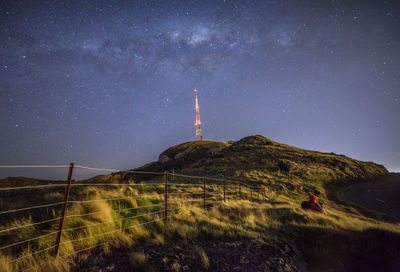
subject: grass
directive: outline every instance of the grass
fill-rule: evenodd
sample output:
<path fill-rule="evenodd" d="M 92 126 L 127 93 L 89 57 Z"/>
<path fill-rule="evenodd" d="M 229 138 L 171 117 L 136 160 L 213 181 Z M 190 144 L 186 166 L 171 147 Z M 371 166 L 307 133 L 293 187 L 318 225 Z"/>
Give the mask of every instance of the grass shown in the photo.
<path fill-rule="evenodd" d="M 67 210 L 67 217 L 65 221 L 60 247 L 61 257 L 73 252 L 111 240 L 114 246 L 121 244 L 126 246 L 130 244 L 130 236 L 148 238 L 149 234 L 145 228 L 129 228 L 132 226 L 163 217 L 163 203 L 162 186 L 152 186 L 148 187 L 142 186 L 129 187 L 106 189 L 102 187 L 87 186 L 82 189 L 78 187 L 72 187 L 70 204 Z M 42 261 L 35 256 L 31 258 L 25 258 L 19 262 L 17 267 L 13 266 L 6 268 L 9 261 L 17 256 L 24 256 L 47 248 L 54 245 L 56 235 L 51 233 L 58 230 L 58 220 L 44 224 L 29 226 L 33 222 L 56 219 L 60 216 L 60 209 L 53 208 L 43 213 L 43 209 L 30 210 L 30 213 L 3 215 L 0 230 L 29 225 L 10 232 L 1 233 L 2 246 L 44 235 L 51 234 L 38 240 L 34 240 L 2 251 L 1 262 L 4 269 L 17 269 L 28 266 L 37 267 L 41 270 Z M 60 201 L 60 193 L 52 189 L 43 189 L 41 193 L 42 198 L 29 192 L 20 194 L 20 200 L 19 207 L 33 206 L 43 204 L 43 199 L 51 203 Z M 183 188 L 170 186 L 169 208 L 179 210 L 184 206 L 180 202 L 187 198 L 186 192 L 193 192 L 193 188 Z M 2 210 L 8 210 L 16 207 L 12 202 L 16 194 L 3 194 L 3 201 Z M 46 254 L 40 254 L 52 260 L 53 250 L 49 250 Z M 154 241 L 162 241 L 160 234 L 154 237 Z M 160 195 L 153 197 L 134 197 L 138 195 L 142 196 L 151 195 Z M 94 202 L 78 202 L 83 199 L 90 199 Z M 89 214 L 83 217 L 71 217 L 72 215 Z M 212 193 L 215 188 L 209 188 L 208 192 Z M 103 233 L 111 233 L 106 236 L 102 236 Z M 85 238 L 94 236 L 91 240 Z M 123 210 L 120 212 L 113 212 L 116 210 Z M 153 213 L 150 215 L 143 215 L 146 213 Z M 196 187 L 200 193 L 200 187 Z M 127 228 L 125 232 L 120 230 Z M 133 198 L 124 199 L 128 196 Z M 159 227 L 157 231 L 162 232 Z"/>
<path fill-rule="evenodd" d="M 213 240 L 234 241 L 238 239 L 251 240 L 280 239 L 293 241 L 312 271 L 374 271 L 393 265 L 393 260 L 400 260 L 400 221 L 395 219 L 347 202 L 341 193 L 341 189 L 357 179 L 361 182 L 387 172 L 382 166 L 367 162 L 360 162 L 342 155 L 304 150 L 277 143 L 260 136 L 245 138 L 237 142 L 191 142 L 176 146 L 160 154 L 160 161 L 146 165 L 138 170 L 151 171 L 175 170 L 182 173 L 231 178 L 253 184 L 263 185 L 267 198 L 258 201 L 258 195 L 254 192 L 254 201 L 237 199 L 237 186 L 228 187 L 227 195 L 236 199 L 216 203 L 209 211 L 186 203 L 181 205 L 180 200 L 190 197 L 187 193 L 202 193 L 201 180 L 175 176 L 172 183 L 192 183 L 197 188 L 171 186 L 169 208 L 178 209 L 165 226 L 163 220 L 142 226 L 128 227 L 163 217 L 163 212 L 147 216 L 139 216 L 146 212 L 156 212 L 163 208 L 162 187 L 136 187 L 100 186 L 72 187 L 70 200 L 76 201 L 68 206 L 67 215 L 92 214 L 85 217 L 68 217 L 65 222 L 59 258 L 55 258 L 52 250 L 24 259 L 13 265 L 9 262 L 17 256 L 23 256 L 54 245 L 55 235 L 50 235 L 42 239 L 19 245 L 13 249 L 0 251 L 0 271 L 16 271 L 28 268 L 39 271 L 69 271 L 84 265 L 93 252 L 103 252 L 112 254 L 112 248 L 124 248 L 130 252 L 129 262 L 134 269 L 151 271 L 155 269 L 144 252 L 134 250 L 139 245 L 164 249 L 169 241 L 185 244 L 198 240 Z M 64 187 L 42 190 L 39 195 L 33 191 L 2 193 L 1 209 L 5 210 L 22 207 L 62 201 Z M 60 208 L 47 208 L 9 216 L 0 215 L 1 224 L 0 230 L 59 217 Z M 58 221 L 53 221 L 46 224 L 32 226 L 7 233 L 0 233 L 3 245 L 57 231 Z M 139 182 L 162 183 L 162 177 L 151 175 L 141 175 L 129 173 L 114 173 L 92 178 L 82 183 L 130 183 Z M 301 201 L 306 200 L 309 193 L 317 194 L 324 200 L 328 215 L 324 215 L 305 211 L 300 208 Z M 210 268 L 212 262 L 205 249 L 199 247 L 195 253 L 203 269 Z M 154 197 L 108 200 L 104 199 L 160 194 L 160 197 Z M 208 184 L 207 192 L 217 192 L 222 196 L 221 187 L 213 187 Z M 173 262 L 168 269 L 178 271 L 182 265 L 178 262 Z M 19 180 L 8 180 L 1 186 L 15 186 Z M 24 185 L 41 184 L 34 180 L 24 179 Z M 250 192 L 242 187 L 242 195 L 249 197 Z M 88 199 L 98 201 L 90 203 L 76 202 Z M 140 206 L 158 205 L 146 208 L 134 209 Z M 85 248 L 94 249 L 73 254 Z M 123 209 L 120 213 L 112 212 Z M 73 231 L 67 229 L 79 228 Z"/>
<path fill-rule="evenodd" d="M 121 231 L 121 226 L 117 220 L 121 217 L 112 213 L 113 208 L 120 207 L 117 203 L 100 201 L 84 206 L 80 204 L 73 205 L 68 212 L 70 214 L 103 211 L 102 216 L 94 215 L 87 218 L 75 218 L 66 221 L 65 229 L 82 226 L 82 229 L 72 232 L 67 231 L 63 233 L 62 241 L 81 239 L 91 236 L 113 231 L 112 235 L 70 243 L 62 244 L 60 258 L 54 258 L 52 252 L 48 252 L 37 257 L 25 258 L 14 267 L 7 264 L 11 257 L 2 255 L 0 259 L 0 271 L 13 271 L 29 267 L 42 271 L 68 271 L 75 265 L 84 262 L 89 253 L 85 252 L 67 257 L 71 252 L 104 243 L 106 241 L 110 243 L 98 247 L 106 251 L 113 247 L 131 248 L 135 243 L 145 243 L 162 247 L 166 240 L 192 241 L 198 239 L 218 239 L 222 240 L 251 239 L 260 239 L 260 234 L 269 238 L 282 236 L 291 237 L 305 254 L 305 258 L 319 268 L 325 263 L 331 265 L 333 256 L 346 259 L 344 255 L 336 252 L 344 252 L 350 246 L 352 254 L 358 257 L 363 254 L 370 255 L 376 250 L 374 246 L 382 237 L 386 237 L 385 245 L 389 256 L 393 256 L 399 241 L 400 224 L 383 222 L 366 217 L 361 214 L 355 209 L 351 213 L 338 204 L 329 205 L 328 216 L 301 210 L 297 201 L 282 194 L 271 193 L 269 199 L 260 201 L 232 200 L 216 204 L 210 211 L 205 211 L 200 207 L 178 205 L 179 212 L 164 225 L 162 221 Z M 131 257 L 132 267 L 151 267 L 151 263 L 140 253 L 133 252 Z M 24 255 L 50 244 L 54 243 L 54 237 L 37 244 L 32 243 L 31 247 L 20 250 L 19 254 Z M 204 267 L 210 266 L 207 255 L 199 249 L 199 256 Z M 142 219 L 136 219 L 125 223 L 122 227 L 146 221 Z M 131 200 L 120 205 L 135 207 L 140 203 Z M 31 229 L 23 239 L 37 234 L 37 230 Z M 140 205 L 151 203 L 157 203 L 159 199 L 141 201 Z M 108 192 L 111 196 L 116 196 L 118 191 L 122 194 L 126 192 L 118 190 Z M 109 221 L 113 222 L 91 228 L 90 224 L 104 223 Z M 137 211 L 123 215 L 123 217 L 137 215 Z M 98 192 L 94 195 L 105 197 L 109 195 L 99 195 L 103 192 Z M 57 224 L 53 224 L 51 229 L 55 229 Z M 30 222 L 14 221 L 23 224 Z M 357 253 L 361 248 L 365 251 Z M 149 216 L 145 219 L 151 220 Z"/>

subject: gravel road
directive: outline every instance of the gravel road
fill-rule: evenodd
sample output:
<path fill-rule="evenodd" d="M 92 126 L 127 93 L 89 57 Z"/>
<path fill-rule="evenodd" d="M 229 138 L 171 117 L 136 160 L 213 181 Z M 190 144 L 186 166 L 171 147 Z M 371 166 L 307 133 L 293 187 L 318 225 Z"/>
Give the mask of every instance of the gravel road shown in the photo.
<path fill-rule="evenodd" d="M 349 187 L 344 193 L 347 198 L 351 201 L 366 207 L 391 215 L 396 217 L 400 219 L 400 173 L 391 173 L 386 176 L 370 182 L 357 184 Z"/>

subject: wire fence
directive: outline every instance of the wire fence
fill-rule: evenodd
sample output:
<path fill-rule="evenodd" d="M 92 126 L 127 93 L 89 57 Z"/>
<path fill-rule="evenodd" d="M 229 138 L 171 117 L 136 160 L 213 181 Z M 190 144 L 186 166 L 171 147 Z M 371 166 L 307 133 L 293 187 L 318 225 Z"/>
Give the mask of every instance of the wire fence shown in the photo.
<path fill-rule="evenodd" d="M 153 223 L 164 221 L 178 213 L 183 206 L 198 207 L 208 209 L 219 203 L 232 199 L 239 199 L 258 200 L 266 198 L 265 188 L 230 179 L 181 174 L 173 172 L 155 172 L 96 168 L 72 164 L 68 165 L 10 166 L 0 166 L 0 168 L 68 168 L 68 176 L 66 182 L 62 182 L 47 184 L 0 184 L 0 256 L 7 256 L 10 260 L 10 264 L 14 265 L 27 258 L 51 251 L 55 256 L 59 255 L 68 256 L 92 249 L 100 245 L 108 243 L 107 236 L 120 232 L 126 232 L 134 228 Z M 94 171 L 104 171 L 113 172 L 105 179 L 101 176 L 78 182 L 72 181 L 73 171 L 77 168 Z M 42 203 L 49 200 L 54 200 L 47 203 Z"/>

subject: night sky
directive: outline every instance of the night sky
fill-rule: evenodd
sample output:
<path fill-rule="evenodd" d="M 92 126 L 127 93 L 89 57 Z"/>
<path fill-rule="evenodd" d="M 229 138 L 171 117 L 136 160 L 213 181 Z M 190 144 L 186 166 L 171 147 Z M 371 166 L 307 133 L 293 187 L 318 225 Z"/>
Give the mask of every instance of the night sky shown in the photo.
<path fill-rule="evenodd" d="M 103 168 L 129 169 L 156 160 L 161 152 L 170 146 L 195 139 L 194 87 L 198 89 L 204 139 L 223 141 L 236 140 L 249 135 L 261 134 L 276 141 L 308 149 L 344 154 L 362 160 L 384 164 L 390 171 L 400 171 L 400 1 L 169 1 L 63 1 L 0 1 L 0 165 L 67 164 L 71 162 Z M 50 176 L 49 172 L 26 172 L 14 170 L 0 170 L 0 176 L 19 175 Z M 65 176 L 66 170 L 50 174 Z"/>

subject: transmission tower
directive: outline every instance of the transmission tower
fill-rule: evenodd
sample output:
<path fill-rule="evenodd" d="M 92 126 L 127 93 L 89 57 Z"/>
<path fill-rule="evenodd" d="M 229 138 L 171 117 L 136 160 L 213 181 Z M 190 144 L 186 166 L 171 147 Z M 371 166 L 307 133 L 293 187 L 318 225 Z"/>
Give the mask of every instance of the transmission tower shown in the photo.
<path fill-rule="evenodd" d="M 199 109 L 197 93 L 198 92 L 196 88 L 195 91 L 195 101 L 196 119 L 195 125 L 196 129 L 196 140 L 200 140 L 201 141 L 203 140 L 201 126 L 200 116 Z"/>

